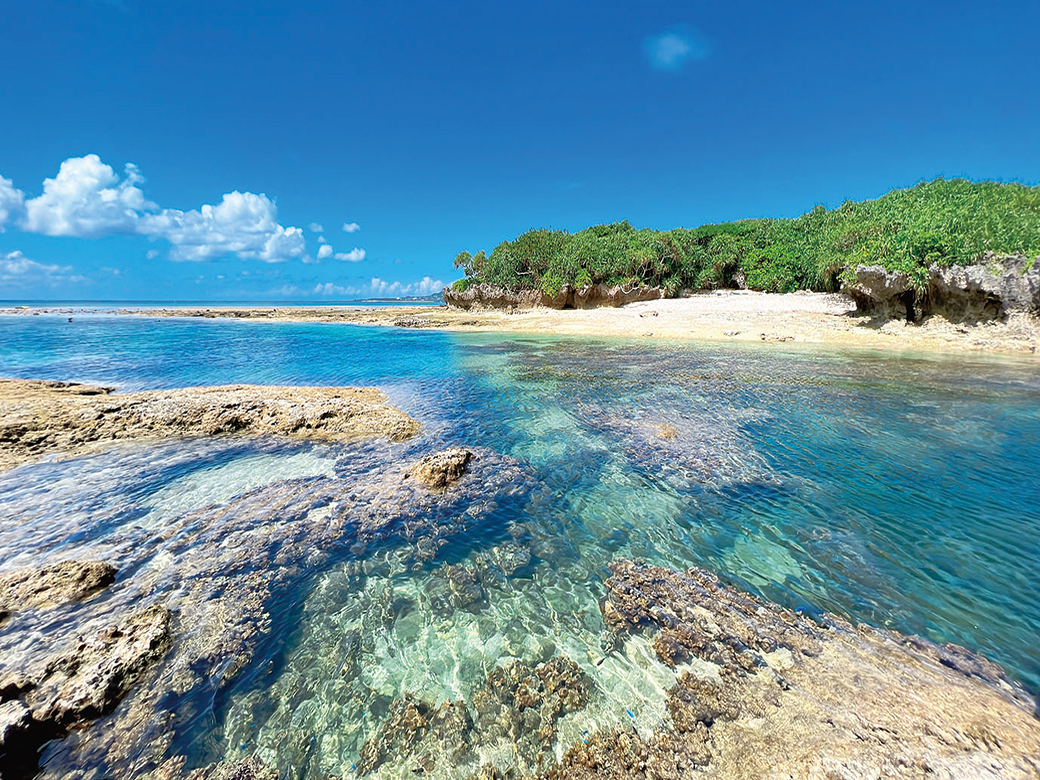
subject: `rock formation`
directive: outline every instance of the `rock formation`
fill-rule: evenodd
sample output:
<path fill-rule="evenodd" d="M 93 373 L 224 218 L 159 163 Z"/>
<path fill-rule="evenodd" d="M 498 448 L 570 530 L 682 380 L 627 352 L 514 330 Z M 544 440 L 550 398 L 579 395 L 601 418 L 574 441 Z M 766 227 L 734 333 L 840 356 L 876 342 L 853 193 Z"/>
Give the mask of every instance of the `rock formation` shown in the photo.
<path fill-rule="evenodd" d="M 175 737 L 190 741 L 182 729 L 199 728 L 214 700 L 252 660 L 272 630 L 272 615 L 285 608 L 281 599 L 295 599 L 300 582 L 336 555 L 364 561 L 370 550 L 394 545 L 416 566 L 433 559 L 443 545 L 488 533 L 481 524 L 499 526 L 503 501 L 521 501 L 537 484 L 518 462 L 482 448 L 465 448 L 467 467 L 446 490 L 431 490 L 412 476 L 420 458 L 413 445 L 374 440 L 351 443 L 334 476 L 293 478 L 250 490 L 230 500 L 163 519 L 160 528 L 143 527 L 118 563 L 123 575 L 97 599 L 13 613 L 0 627 L 0 732 L 34 748 L 16 758 L 26 777 L 36 773 L 36 746 L 75 727 L 64 739 L 49 744 L 41 778 L 160 777 L 179 777 L 186 761 L 174 750 Z M 173 639 L 169 649 L 148 673 L 148 683 L 124 692 L 143 672 L 131 661 L 113 665 L 90 649 L 126 644 L 159 654 L 165 641 L 162 626 Z M 483 593 L 475 572 L 457 565 L 443 567 L 446 599 L 475 610 Z M 40 658 L 39 636 L 62 638 L 54 655 Z M 84 640 L 64 639 L 62 631 L 69 625 L 98 626 L 101 630 L 80 629 Z M 499 558 L 514 568 L 529 560 L 509 550 L 505 542 Z M 111 711 L 113 702 L 119 705 L 110 718 L 85 730 L 79 727 L 97 714 Z M 112 452 L 106 458 L 135 462 L 134 453 Z M 138 624 L 147 617 L 157 629 L 151 634 Z M 86 695 L 89 680 L 102 699 Z M 453 462 L 451 455 L 430 461 Z M 141 613 L 141 604 L 157 605 Z"/>
<path fill-rule="evenodd" d="M 97 561 L 63 561 L 58 564 L 40 569 L 23 569 L 0 575 L 0 621 L 15 611 L 53 605 L 69 601 L 80 600 L 111 584 L 115 579 L 116 569 L 109 564 Z"/>
<path fill-rule="evenodd" d="M 516 291 L 485 283 L 471 285 L 461 292 L 448 287 L 444 288 L 442 298 L 449 307 L 465 309 L 499 309 L 543 307 L 557 309 L 571 308 L 586 309 L 602 306 L 615 307 L 639 301 L 660 299 L 665 296 L 661 288 L 635 285 L 627 287 L 597 284 L 576 288 L 566 284 L 554 295 L 531 289 Z"/>
<path fill-rule="evenodd" d="M 687 778 L 698 768 L 711 776 L 731 778 L 776 777 L 818 778 L 1035 777 L 1040 767 L 1040 725 L 1033 703 L 1006 681 L 999 667 L 954 645 L 943 646 L 863 626 L 856 628 L 830 615 L 820 623 L 724 586 L 713 575 L 698 569 L 681 572 L 616 560 L 602 609 L 607 624 L 617 631 L 651 630 L 659 659 L 672 666 L 694 658 L 714 665 L 713 674 L 682 672 L 668 695 L 669 720 L 648 737 L 628 728 L 605 733 L 570 748 L 559 765 L 540 775 L 545 780 L 636 778 Z"/>
<path fill-rule="evenodd" d="M 459 480 L 473 456 L 472 452 L 459 448 L 450 448 L 443 451 L 425 456 L 412 468 L 411 475 L 430 490 L 442 491 Z"/>
<path fill-rule="evenodd" d="M 171 643 L 171 614 L 164 608 L 153 604 L 117 624 L 78 638 L 71 647 L 28 667 L 0 671 L 0 776 L 11 778 L 34 775 L 38 749 L 45 742 L 111 712 L 153 663 L 165 654 Z"/>
<path fill-rule="evenodd" d="M 978 264 L 945 268 L 934 265 L 929 268 L 923 286 L 916 288 L 907 274 L 885 270 L 880 266 L 860 266 L 855 270 L 856 282 L 843 290 L 856 302 L 858 312 L 885 319 L 905 317 L 908 321 L 915 321 L 922 317 L 937 314 L 952 322 L 975 322 L 993 320 L 1004 320 L 1013 315 L 1040 315 L 1040 265 L 1024 256 L 1001 256 L 987 252 Z"/>
<path fill-rule="evenodd" d="M 418 433 L 418 423 L 386 402 L 385 396 L 376 389 L 305 387 L 252 386 L 244 385 L 189 388 L 113 395 L 110 388 L 46 381 L 0 379 L 0 472 L 55 450 L 66 451 L 85 445 L 124 439 L 231 434 L 274 435 L 330 440 L 382 435 L 399 442 Z"/>

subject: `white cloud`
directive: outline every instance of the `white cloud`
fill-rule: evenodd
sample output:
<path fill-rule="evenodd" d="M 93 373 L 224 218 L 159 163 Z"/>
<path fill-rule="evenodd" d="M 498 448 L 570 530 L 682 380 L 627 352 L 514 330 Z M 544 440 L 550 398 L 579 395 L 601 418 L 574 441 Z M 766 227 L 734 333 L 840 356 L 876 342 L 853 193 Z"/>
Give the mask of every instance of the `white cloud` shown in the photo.
<path fill-rule="evenodd" d="M 377 277 L 372 278 L 367 286 L 340 285 L 333 282 L 318 282 L 311 290 L 304 290 L 294 285 L 286 285 L 270 292 L 276 295 L 287 298 L 300 298 L 310 296 L 344 299 L 376 297 L 391 298 L 413 296 L 425 296 L 438 293 L 443 289 L 445 283 L 427 276 L 420 281 L 411 283 L 387 282 Z"/>
<path fill-rule="evenodd" d="M 308 224 L 308 228 L 311 232 L 320 234 L 324 232 L 324 228 L 320 223 L 312 222 Z"/>
<path fill-rule="evenodd" d="M 140 185 L 145 181 L 135 165 L 127 163 L 122 179 L 94 153 L 83 157 L 66 159 L 61 165 L 57 177 L 44 180 L 42 196 L 26 200 L 9 180 L 0 178 L 0 226 L 14 218 L 23 230 L 53 236 L 93 238 L 121 233 L 138 234 L 165 239 L 174 245 L 169 257 L 176 260 L 206 260 L 230 254 L 270 262 L 279 262 L 304 255 L 306 244 L 301 228 L 278 225 L 276 204 L 265 195 L 235 191 L 225 194 L 218 205 L 204 205 L 188 212 L 160 207 L 146 199 Z"/>
<path fill-rule="evenodd" d="M 344 287 L 330 282 L 317 284 L 313 290 L 313 294 L 325 297 L 345 297 L 357 295 L 358 291 L 352 287 Z"/>
<path fill-rule="evenodd" d="M 104 164 L 95 153 L 79 158 L 69 158 L 62 163 L 56 178 L 44 180 L 42 195 L 26 201 L 24 227 L 28 231 L 53 236 L 96 237 L 118 233 L 135 233 L 141 212 L 157 209 L 156 205 L 147 201 L 141 189 L 136 185 L 144 181 L 136 167 L 128 163 L 125 167 L 125 178 L 121 181 L 110 166 Z"/>
<path fill-rule="evenodd" d="M 371 295 L 382 297 L 427 296 L 441 291 L 445 285 L 442 281 L 433 279 L 426 275 L 421 281 L 408 284 L 397 282 L 388 283 L 375 276 L 371 281 Z"/>
<path fill-rule="evenodd" d="M 267 262 L 278 262 L 303 255 L 305 248 L 305 241 L 302 230 L 296 227 L 285 228 L 277 224 L 275 204 L 266 195 L 234 191 L 224 195 L 220 204 L 214 206 L 207 204 L 196 210 L 185 212 L 168 208 L 159 213 L 141 216 L 139 232 L 151 236 L 164 238 L 174 245 L 171 260 L 207 260 L 233 253 L 241 258 L 255 258 Z"/>
<path fill-rule="evenodd" d="M 356 232 L 360 229 L 360 225 L 355 222 L 349 223 L 343 223 L 342 230 L 347 233 L 352 233 Z"/>
<path fill-rule="evenodd" d="M 317 260 L 323 260 L 333 255 L 333 248 L 329 244 L 325 243 L 320 245 L 317 254 Z"/>
<path fill-rule="evenodd" d="M 14 188 L 12 181 L 0 176 L 0 232 L 4 232 L 4 225 L 9 222 L 13 222 L 21 218 L 24 208 L 24 197 L 22 192 Z"/>
<path fill-rule="evenodd" d="M 702 60 L 707 57 L 710 49 L 707 43 L 699 33 L 691 28 L 683 26 L 675 28 L 658 35 L 646 37 L 643 42 L 643 51 L 651 66 L 657 70 L 678 71 L 690 60 Z"/>
<path fill-rule="evenodd" d="M 346 253 L 336 253 L 334 257 L 338 260 L 350 262 L 359 262 L 365 259 L 366 255 L 366 250 L 355 247 L 354 249 Z"/>
<path fill-rule="evenodd" d="M 319 235 L 317 241 L 321 244 L 327 244 L 328 242 L 326 238 L 322 235 Z"/>
<path fill-rule="evenodd" d="M 89 281 L 86 277 L 72 273 L 73 267 L 43 264 L 26 257 L 21 251 L 16 250 L 5 254 L 0 254 L 0 285 L 29 289 L 68 283 L 81 283 Z"/>

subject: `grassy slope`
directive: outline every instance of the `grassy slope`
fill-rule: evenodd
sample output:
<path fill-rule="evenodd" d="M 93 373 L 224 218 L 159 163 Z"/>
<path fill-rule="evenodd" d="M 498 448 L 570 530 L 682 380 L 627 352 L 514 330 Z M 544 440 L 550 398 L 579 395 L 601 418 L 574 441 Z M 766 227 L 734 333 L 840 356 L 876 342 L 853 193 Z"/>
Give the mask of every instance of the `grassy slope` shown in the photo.
<path fill-rule="evenodd" d="M 903 270 L 920 282 L 928 266 L 970 264 L 985 252 L 1040 254 L 1040 188 L 1014 184 L 939 179 L 907 189 L 892 191 L 874 201 L 846 202 L 832 211 L 819 206 L 796 219 L 755 219 L 665 232 L 634 228 L 627 222 L 591 227 L 574 234 L 555 230 L 533 230 L 497 246 L 490 255 L 461 253 L 455 262 L 467 275 L 453 286 L 458 290 L 476 282 L 487 282 L 516 290 L 537 288 L 553 295 L 566 282 L 578 288 L 588 283 L 627 284 L 638 283 L 665 287 L 670 296 L 684 290 L 731 286 L 735 275 L 743 274 L 747 288 L 780 292 L 802 289 L 829 291 L 838 288 L 842 275 L 860 264 L 879 264 L 893 270 Z"/>

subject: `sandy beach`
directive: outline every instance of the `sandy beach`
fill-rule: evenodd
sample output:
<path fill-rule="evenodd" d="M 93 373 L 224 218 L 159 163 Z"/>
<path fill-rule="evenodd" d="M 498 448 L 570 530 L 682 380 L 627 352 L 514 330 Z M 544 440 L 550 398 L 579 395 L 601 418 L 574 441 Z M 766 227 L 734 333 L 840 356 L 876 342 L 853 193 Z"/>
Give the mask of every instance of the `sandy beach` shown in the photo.
<path fill-rule="evenodd" d="M 819 343 L 889 349 L 916 349 L 1035 354 L 1040 343 L 1040 321 L 1027 315 L 1013 315 L 1003 322 L 955 323 L 935 315 L 913 324 L 898 320 L 880 320 L 856 314 L 853 302 L 845 295 L 804 292 L 775 294 L 746 291 L 721 291 L 680 298 L 633 303 L 624 307 L 581 310 L 560 310 L 541 308 L 510 310 L 465 310 L 426 306 L 361 307 L 355 306 L 285 307 L 247 307 L 221 306 L 117 311 L 137 316 L 194 317 L 335 322 L 466 331 L 514 332 L 666 339 Z M 73 315 L 90 309 L 7 309 L 0 313 Z"/>

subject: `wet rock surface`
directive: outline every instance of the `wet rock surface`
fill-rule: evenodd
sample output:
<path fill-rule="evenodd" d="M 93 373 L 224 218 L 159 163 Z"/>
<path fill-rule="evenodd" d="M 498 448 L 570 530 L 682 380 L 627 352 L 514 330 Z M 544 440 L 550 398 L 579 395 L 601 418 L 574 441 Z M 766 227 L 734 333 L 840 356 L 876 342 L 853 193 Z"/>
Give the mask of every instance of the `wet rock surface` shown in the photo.
<path fill-rule="evenodd" d="M 381 391 L 367 388 L 282 387 L 241 385 L 188 388 L 112 395 L 110 388 L 49 381 L 0 379 L 0 471 L 37 459 L 48 452 L 73 450 L 86 445 L 125 439 L 242 434 L 287 436 L 323 440 L 345 440 L 362 436 L 386 436 L 397 442 L 417 434 L 419 424 L 389 404 Z"/>
<path fill-rule="evenodd" d="M 72 646 L 39 663 L 11 672 L 6 662 L 0 673 L 0 776 L 13 778 L 35 775 L 37 751 L 43 743 L 110 713 L 153 664 L 165 655 L 171 644 L 171 614 L 162 607 L 152 606 L 94 634 L 79 637 Z"/>
<path fill-rule="evenodd" d="M 81 600 L 115 582 L 116 569 L 109 564 L 97 561 L 63 561 L 55 565 L 39 569 L 24 569 L 0 575 L 0 621 L 15 611 L 50 606 L 66 602 Z"/>
<path fill-rule="evenodd" d="M 539 775 L 543 778 L 684 778 L 698 768 L 711 776 L 731 778 L 772 777 L 827 778 L 1036 777 L 1040 752 L 1040 726 L 1032 701 L 1008 684 L 998 667 L 963 649 L 848 624 L 828 615 L 819 623 L 722 585 L 714 575 L 698 569 L 681 572 L 619 560 L 613 563 L 603 610 L 605 621 L 617 632 L 652 631 L 659 657 L 668 664 L 692 658 L 712 663 L 715 674 L 683 672 L 668 693 L 669 720 L 647 737 L 627 728 L 601 734 L 569 749 L 560 764 Z"/>
<path fill-rule="evenodd" d="M 293 594 L 333 557 L 362 561 L 391 544 L 406 565 L 423 566 L 443 545 L 492 518 L 502 501 L 522 501 L 535 482 L 517 462 L 482 448 L 470 448 L 471 464 L 450 490 L 434 493 L 409 476 L 421 454 L 408 446 L 379 440 L 346 445 L 348 454 L 337 461 L 335 476 L 294 478 L 253 489 L 225 502 L 143 523 L 115 553 L 122 576 L 104 592 L 104 599 L 15 613 L 0 626 L 0 687 L 5 701 L 18 699 L 41 722 L 77 728 L 45 748 L 38 777 L 89 778 L 142 776 L 174 765 L 168 762 L 186 756 L 176 746 L 190 744 L 217 696 L 238 678 L 270 636 L 273 612 L 292 608 Z M 472 570 L 449 572 L 455 598 L 472 605 L 481 588 Z M 83 637 L 41 660 L 39 638 L 58 636 L 72 623 Z M 13 705 L 3 711 L 3 722 L 11 734 L 24 732 L 22 710 Z M 140 649 L 118 665 L 110 662 L 112 648 Z M 136 460 L 134 451 L 106 453 L 100 460 Z M 284 753 L 307 757 L 307 741 Z M 108 523 L 101 508 L 91 508 L 95 523 Z M 143 672 L 149 675 L 147 685 L 132 686 Z M 41 733 L 35 745 L 63 733 Z M 135 616 L 114 624 L 113 615 Z M 54 530 L 51 544 L 66 538 Z M 86 729 L 78 728 L 92 718 L 100 718 Z M 191 449 L 178 456 L 192 461 Z M 74 525 L 67 533 L 81 534 Z"/>
<path fill-rule="evenodd" d="M 450 448 L 443 451 L 425 456 L 412 468 L 411 475 L 430 490 L 443 491 L 460 479 L 473 456 L 471 451 L 460 448 Z"/>
<path fill-rule="evenodd" d="M 407 764 L 416 775 L 428 772 L 439 766 L 473 767 L 475 776 L 485 778 L 528 776 L 539 768 L 551 765 L 559 718 L 583 710 L 590 701 L 590 682 L 577 663 L 564 656 L 558 656 L 532 667 L 520 661 L 493 668 L 482 688 L 475 692 L 469 705 L 462 701 L 444 702 L 438 708 L 407 693 L 391 704 L 389 714 L 374 736 L 363 745 L 356 769 L 359 776 L 364 776 L 390 761 Z M 505 773 L 492 764 L 480 764 L 480 755 L 502 744 L 512 746 L 513 764 Z"/>

